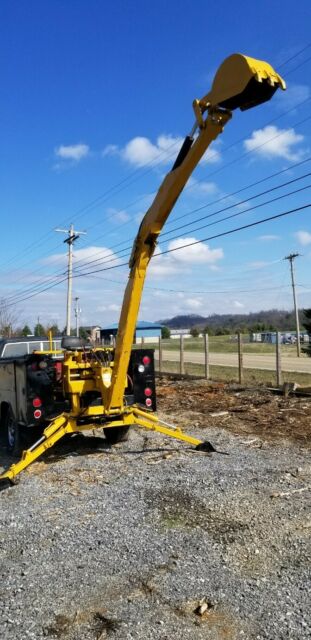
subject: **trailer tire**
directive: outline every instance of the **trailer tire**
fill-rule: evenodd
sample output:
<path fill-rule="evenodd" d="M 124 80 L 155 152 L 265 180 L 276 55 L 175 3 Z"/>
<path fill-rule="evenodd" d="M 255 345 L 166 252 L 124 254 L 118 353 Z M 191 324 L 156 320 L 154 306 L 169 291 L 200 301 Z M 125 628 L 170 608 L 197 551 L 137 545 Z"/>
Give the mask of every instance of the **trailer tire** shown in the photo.
<path fill-rule="evenodd" d="M 7 450 L 10 455 L 19 455 L 21 450 L 21 430 L 19 425 L 14 416 L 11 406 L 9 406 L 6 411 L 3 421 L 4 444 Z"/>
<path fill-rule="evenodd" d="M 105 437 L 108 443 L 112 445 L 120 442 L 124 442 L 128 440 L 130 426 L 125 426 L 127 427 L 116 427 L 103 429 Z"/>

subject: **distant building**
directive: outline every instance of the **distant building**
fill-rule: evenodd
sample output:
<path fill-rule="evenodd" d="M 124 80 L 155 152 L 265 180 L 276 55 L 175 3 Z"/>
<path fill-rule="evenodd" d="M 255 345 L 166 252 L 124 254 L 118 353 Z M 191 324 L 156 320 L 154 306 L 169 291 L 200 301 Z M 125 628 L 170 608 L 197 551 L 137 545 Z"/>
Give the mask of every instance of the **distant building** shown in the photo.
<path fill-rule="evenodd" d="M 177 339 L 182 335 L 187 338 L 187 337 L 191 337 L 190 330 L 189 328 L 185 329 L 170 329 L 170 337 L 173 339 Z"/>
<path fill-rule="evenodd" d="M 276 343 L 276 332 L 270 331 L 264 332 L 250 333 L 250 342 L 258 342 L 274 344 Z M 280 342 L 284 344 L 294 344 L 296 341 L 296 331 L 288 331 L 286 332 L 280 332 Z M 300 342 L 307 343 L 309 342 L 309 335 L 305 332 L 300 332 Z"/>
<path fill-rule="evenodd" d="M 162 324 L 160 324 L 144 321 L 140 321 L 136 323 L 136 328 L 134 338 L 134 343 L 139 344 L 143 341 L 146 343 L 156 342 L 161 335 Z M 118 328 L 118 323 L 112 323 L 112 324 L 100 330 L 100 339 L 103 344 L 112 344 L 117 334 Z"/>

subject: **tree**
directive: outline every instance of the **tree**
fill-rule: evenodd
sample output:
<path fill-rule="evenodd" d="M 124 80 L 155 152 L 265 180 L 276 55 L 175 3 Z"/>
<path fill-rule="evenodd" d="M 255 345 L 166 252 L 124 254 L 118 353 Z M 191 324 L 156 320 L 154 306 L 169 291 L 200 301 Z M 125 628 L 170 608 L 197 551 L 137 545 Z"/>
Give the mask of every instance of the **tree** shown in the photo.
<path fill-rule="evenodd" d="M 206 325 L 203 330 L 203 333 L 209 335 L 209 336 L 213 336 L 215 332 L 214 331 L 210 326 Z"/>
<path fill-rule="evenodd" d="M 32 332 L 29 326 L 30 325 L 25 324 L 25 325 L 22 330 L 21 332 L 22 336 L 26 337 L 33 334 L 32 333 Z"/>
<path fill-rule="evenodd" d="M 196 327 L 192 327 L 190 330 L 190 335 L 194 338 L 198 337 L 199 335 L 199 331 Z"/>
<path fill-rule="evenodd" d="M 34 330 L 34 335 L 37 337 L 41 337 L 46 335 L 46 333 L 45 329 L 41 323 L 39 322 L 35 325 Z"/>
<path fill-rule="evenodd" d="M 5 299 L 0 299 L 0 335 L 4 337 L 12 337 L 20 314 L 16 309 L 16 307 L 13 311 L 12 307 L 8 305 Z"/>
<path fill-rule="evenodd" d="M 161 331 L 161 335 L 162 339 L 169 339 L 171 334 L 169 328 L 165 326 L 162 326 Z"/>
<path fill-rule="evenodd" d="M 48 325 L 47 330 L 47 334 L 51 331 L 53 336 L 59 336 L 61 335 L 61 331 L 58 326 L 57 323 L 55 323 L 51 325 Z"/>

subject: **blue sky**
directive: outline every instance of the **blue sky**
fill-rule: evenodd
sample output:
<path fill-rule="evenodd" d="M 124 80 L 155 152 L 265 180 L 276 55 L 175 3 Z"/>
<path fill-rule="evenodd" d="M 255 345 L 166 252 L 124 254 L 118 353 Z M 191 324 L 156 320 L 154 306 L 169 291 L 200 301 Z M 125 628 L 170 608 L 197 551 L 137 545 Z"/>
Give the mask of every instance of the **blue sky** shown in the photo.
<path fill-rule="evenodd" d="M 193 123 L 192 100 L 207 93 L 219 64 L 231 53 L 240 52 L 269 61 L 286 79 L 288 91 L 277 93 L 271 102 L 246 112 L 234 112 L 233 118 L 196 172 L 174 210 L 165 231 L 232 205 L 230 210 L 162 237 L 159 250 L 174 248 L 311 202 L 308 188 L 248 213 L 247 208 L 311 184 L 310 176 L 250 202 L 251 196 L 311 172 L 311 138 L 311 86 L 310 1 L 303 0 L 293 8 L 292 2 L 224 2 L 218 5 L 199 0 L 195 4 L 186 0 L 149 2 L 54 0 L 20 2 L 4 0 L 0 6 L 1 90 L 1 117 L 0 198 L 2 234 L 0 268 L 0 295 L 21 323 L 33 324 L 39 315 L 42 324 L 56 321 L 63 327 L 65 320 L 66 294 L 65 282 L 49 287 L 62 279 L 66 264 L 64 237 L 53 229 L 74 224 L 76 229 L 88 232 L 75 243 L 75 275 L 112 266 L 116 268 L 74 278 L 74 296 L 79 296 L 82 324 L 106 324 L 117 320 L 128 270 L 122 264 L 142 216 Z M 288 263 L 281 258 L 294 250 L 303 255 L 295 262 L 300 306 L 310 306 L 311 223 L 310 209 L 231 235 L 203 243 L 153 259 L 139 317 L 153 321 L 180 313 L 236 313 L 272 308 L 292 308 Z M 235 195 L 230 194 L 301 161 L 305 163 Z M 236 213 L 238 218 L 196 230 L 200 226 Z M 200 212 L 190 213 L 207 204 Z"/>

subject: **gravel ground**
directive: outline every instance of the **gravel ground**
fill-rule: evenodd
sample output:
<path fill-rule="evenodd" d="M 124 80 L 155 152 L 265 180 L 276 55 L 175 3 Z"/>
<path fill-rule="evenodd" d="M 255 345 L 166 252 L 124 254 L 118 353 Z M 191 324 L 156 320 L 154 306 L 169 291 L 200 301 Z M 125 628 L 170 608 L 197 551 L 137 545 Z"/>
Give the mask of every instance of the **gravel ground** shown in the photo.
<path fill-rule="evenodd" d="M 274 440 L 219 423 L 225 416 L 211 418 L 199 403 L 195 415 L 188 407 L 183 411 L 179 401 L 179 420 L 191 424 L 190 433 L 209 439 L 218 450 L 230 455 L 198 453 L 186 445 L 150 432 L 133 429 L 129 442 L 108 449 L 102 436 L 77 436 L 59 445 L 22 475 L 19 485 L 0 494 L 0 627 L 2 640 L 57 638 L 65 640 L 102 640 L 106 638 L 148 640 L 238 640 L 304 640 L 311 636 L 311 620 L 307 605 L 310 562 L 308 503 L 311 470 L 305 441 L 278 438 Z M 165 402 L 168 387 L 164 385 L 160 394 L 160 415 L 171 422 L 175 417 L 170 402 Z M 174 387 L 177 392 L 176 402 L 182 398 L 183 384 Z M 8 464 L 2 451 L 0 465 Z"/>

